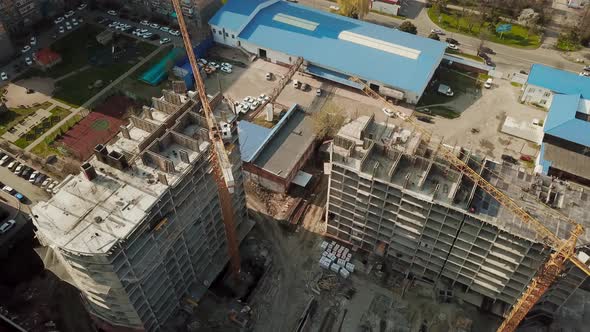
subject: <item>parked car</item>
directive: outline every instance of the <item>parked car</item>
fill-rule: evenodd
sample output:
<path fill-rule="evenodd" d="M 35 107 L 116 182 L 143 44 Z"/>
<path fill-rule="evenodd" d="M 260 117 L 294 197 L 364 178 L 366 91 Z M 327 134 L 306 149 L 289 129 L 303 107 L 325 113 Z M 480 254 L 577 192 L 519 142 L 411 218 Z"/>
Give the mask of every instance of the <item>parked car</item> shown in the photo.
<path fill-rule="evenodd" d="M 441 29 L 437 28 L 434 29 L 433 30 L 432 28 L 431 33 L 434 33 L 440 35 L 444 35 L 444 33 Z"/>
<path fill-rule="evenodd" d="M 520 74 L 528 75 L 528 72 L 524 70 L 520 70 L 520 72 L 519 70 Z"/>
<path fill-rule="evenodd" d="M 107 14 L 113 16 L 117 16 L 118 14 L 117 12 L 113 10 L 109 10 L 108 12 L 107 10 Z"/>
<path fill-rule="evenodd" d="M 446 37 L 445 41 L 450 44 L 459 45 L 460 45 L 459 41 L 453 38 L 449 38 L 451 37 L 447 38 Z"/>
<path fill-rule="evenodd" d="M 64 21 L 64 17 L 59 17 L 55 19 L 54 22 L 56 24 L 62 23 Z"/>
<path fill-rule="evenodd" d="M 166 26 L 161 26 L 160 29 L 160 31 L 167 32 L 171 31 L 170 30 L 170 28 Z"/>
<path fill-rule="evenodd" d="M 50 184 L 52 183 L 52 179 L 48 177 L 42 182 L 41 187 L 41 188 L 45 188 Z"/>
<path fill-rule="evenodd" d="M 159 29 L 160 27 L 159 25 L 155 23 L 151 23 L 150 26 L 151 28 L 155 29 Z"/>
<path fill-rule="evenodd" d="M 4 81 L 8 80 L 8 76 L 5 72 L 1 72 L 3 73 L 0 73 L 0 78 Z"/>
<path fill-rule="evenodd" d="M 24 61 L 25 61 L 26 64 L 30 66 L 31 64 L 32 66 L 33 62 L 31 58 L 30 57 L 26 57 Z"/>
<path fill-rule="evenodd" d="M 9 163 L 7 167 L 8 169 L 12 171 L 14 168 L 15 167 L 16 167 L 17 162 L 15 161 L 13 161 Z"/>
<path fill-rule="evenodd" d="M 64 15 L 65 18 L 68 18 L 74 15 L 76 13 L 72 10 L 71 10 L 66 13 Z"/>
<path fill-rule="evenodd" d="M 514 164 L 515 164 L 519 161 L 517 159 L 509 155 L 505 154 L 504 153 L 501 157 L 503 161 Z"/>
<path fill-rule="evenodd" d="M 9 221 L 5 221 L 1 224 L 0 225 L 0 234 L 4 234 L 8 232 L 16 223 L 16 221 L 14 220 L 7 220 Z"/>
<path fill-rule="evenodd" d="M 85 3 L 80 4 L 77 8 L 80 10 L 80 11 L 85 9 L 87 6 L 87 4 Z"/>
<path fill-rule="evenodd" d="M 26 166 L 25 167 L 21 174 L 19 175 L 23 178 L 28 180 L 29 177 L 32 172 L 32 169 L 30 167 Z"/>
<path fill-rule="evenodd" d="M 168 43 L 172 42 L 171 41 L 171 39 L 169 38 L 164 38 L 162 39 L 158 42 L 162 45 Z"/>
<path fill-rule="evenodd" d="M 149 26 L 150 25 L 149 21 L 145 20 L 140 21 L 140 24 L 143 25 Z"/>
<path fill-rule="evenodd" d="M 32 45 L 32 46 L 36 45 L 37 41 L 36 37 L 34 36 L 30 38 L 30 45 Z"/>
<path fill-rule="evenodd" d="M 590 77 L 590 72 L 586 71 L 583 71 L 578 74 L 581 76 Z"/>
<path fill-rule="evenodd" d="M 488 89 L 490 89 L 491 88 L 493 83 L 493 79 L 492 78 L 488 78 L 484 84 L 484 87 Z"/>
<path fill-rule="evenodd" d="M 449 43 L 448 45 L 447 43 L 447 48 L 451 49 L 452 50 L 459 50 L 459 47 L 457 45 Z"/>
<path fill-rule="evenodd" d="M 438 93 L 441 94 L 451 97 L 455 94 L 454 93 L 450 87 L 444 84 L 439 84 L 439 86 L 437 90 Z"/>
<path fill-rule="evenodd" d="M 42 184 L 43 180 L 44 182 L 47 176 L 43 174 L 39 174 L 36 178 L 33 184 L 38 186 Z"/>
<path fill-rule="evenodd" d="M 269 72 L 267 72 L 266 75 L 266 80 L 270 81 L 271 79 L 272 81 L 273 74 Z"/>
<path fill-rule="evenodd" d="M 24 170 L 24 165 L 18 165 L 14 171 L 13 173 L 17 175 L 20 175 Z"/>
<path fill-rule="evenodd" d="M 221 67 L 220 69 L 221 71 L 229 74 L 230 73 L 232 73 L 232 69 L 228 67 Z"/>
<path fill-rule="evenodd" d="M 38 171 L 33 171 L 30 175 L 28 181 L 32 183 L 34 183 L 37 177 L 38 175 L 39 177 L 40 172 Z"/>
<path fill-rule="evenodd" d="M 478 52 L 480 52 L 490 54 L 496 54 L 492 49 L 488 47 L 483 46 L 479 48 Z"/>
<path fill-rule="evenodd" d="M 295 89 L 299 89 L 300 85 L 300 82 L 297 80 L 293 80 L 293 86 Z"/>
<path fill-rule="evenodd" d="M 31 46 L 30 45 L 26 45 L 21 49 L 21 53 L 26 53 L 30 51 L 31 50 Z"/>
<path fill-rule="evenodd" d="M 317 90 L 316 88 L 316 96 L 318 96 L 318 97 L 322 95 L 322 91 L 319 87 Z"/>
<path fill-rule="evenodd" d="M 16 192 L 13 188 L 6 185 L 1 189 L 4 191 L 10 194 L 14 193 L 15 192 Z"/>
<path fill-rule="evenodd" d="M 251 104 L 250 106 L 250 110 L 255 110 L 260 104 L 258 100 L 254 100 Z"/>
<path fill-rule="evenodd" d="M 58 30 L 59 33 L 62 34 L 66 31 L 65 30 L 63 26 L 60 26 Z"/>
<path fill-rule="evenodd" d="M 383 108 L 382 110 L 385 115 L 389 117 L 393 117 L 395 116 L 395 112 L 388 108 Z"/>
<path fill-rule="evenodd" d="M 0 166 L 4 166 L 5 164 L 9 163 L 10 158 L 11 157 L 5 154 L 0 160 Z"/>
<path fill-rule="evenodd" d="M 306 83 L 302 83 L 301 86 L 301 90 L 303 91 L 307 91 L 309 87 L 310 86 Z"/>

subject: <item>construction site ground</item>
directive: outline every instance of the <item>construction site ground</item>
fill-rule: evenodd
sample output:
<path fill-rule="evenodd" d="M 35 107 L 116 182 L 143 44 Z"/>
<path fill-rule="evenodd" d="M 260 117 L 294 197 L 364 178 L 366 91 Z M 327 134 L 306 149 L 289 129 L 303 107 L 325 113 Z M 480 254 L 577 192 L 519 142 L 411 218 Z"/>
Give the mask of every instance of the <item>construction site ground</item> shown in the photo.
<path fill-rule="evenodd" d="M 454 109 L 460 109 L 460 116 L 453 119 L 436 116 L 432 117 L 433 123 L 419 122 L 449 144 L 460 145 L 495 159 L 500 160 L 502 154 L 509 154 L 518 158 L 523 154 L 535 156 L 539 150 L 537 144 L 516 137 L 501 133 L 500 129 L 508 115 L 516 120 L 531 122 L 535 119 L 544 120 L 547 112 L 537 108 L 519 103 L 520 88 L 511 85 L 508 80 L 496 79 L 491 89 L 483 89 L 474 82 L 474 88 L 468 89 L 472 94 L 464 93 L 457 98 L 444 98 L 446 105 Z M 278 95 L 275 106 L 288 107 L 296 103 L 309 112 L 315 112 L 330 104 L 342 109 L 351 118 L 366 115 L 374 114 L 377 121 L 383 122 L 388 119 L 382 110 L 385 105 L 380 101 L 368 97 L 359 91 L 299 72 L 292 78 L 311 86 L 305 91 L 294 88 L 291 82 Z M 217 61 L 223 60 L 235 63 L 232 74 L 216 73 L 206 79 L 208 93 L 213 94 L 220 90 L 233 101 L 241 101 L 248 96 L 256 97 L 263 93 L 269 95 L 278 82 L 278 77 L 289 72 L 287 67 L 259 59 L 252 62 L 239 50 L 216 46 L 210 52 Z M 412 106 L 405 107 L 398 104 L 395 109 L 411 115 L 414 111 Z M 274 74 L 271 81 L 265 80 L 268 72 Z M 322 89 L 321 96 L 316 96 L 316 88 Z M 258 116 L 264 116 L 263 112 Z"/>

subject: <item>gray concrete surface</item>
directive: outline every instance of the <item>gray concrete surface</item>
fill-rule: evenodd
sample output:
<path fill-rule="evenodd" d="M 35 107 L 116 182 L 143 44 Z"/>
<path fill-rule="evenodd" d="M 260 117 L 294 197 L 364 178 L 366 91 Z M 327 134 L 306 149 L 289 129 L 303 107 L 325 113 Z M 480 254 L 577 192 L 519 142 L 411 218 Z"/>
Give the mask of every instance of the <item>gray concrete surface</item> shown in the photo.
<path fill-rule="evenodd" d="M 49 198 L 49 194 L 44 191 L 43 189 L 32 184 L 23 178 L 16 175 L 5 167 L 0 167 L 0 178 L 3 183 L 13 188 L 22 194 L 32 202 L 33 204 L 37 202 L 46 200 Z"/>

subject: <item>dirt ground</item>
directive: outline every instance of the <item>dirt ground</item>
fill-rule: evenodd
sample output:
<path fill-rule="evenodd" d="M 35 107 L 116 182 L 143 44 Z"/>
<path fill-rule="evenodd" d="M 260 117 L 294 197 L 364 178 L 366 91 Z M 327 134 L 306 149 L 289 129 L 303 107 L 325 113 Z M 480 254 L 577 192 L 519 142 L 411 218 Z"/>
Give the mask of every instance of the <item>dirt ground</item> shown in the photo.
<path fill-rule="evenodd" d="M 6 88 L 6 105 L 10 108 L 20 107 L 21 105 L 30 106 L 36 103 L 42 103 L 50 100 L 54 90 L 54 83 L 52 79 L 46 78 L 30 78 L 32 79 L 21 80 L 11 83 Z M 26 93 L 26 89 L 33 89 L 35 92 L 31 94 Z"/>

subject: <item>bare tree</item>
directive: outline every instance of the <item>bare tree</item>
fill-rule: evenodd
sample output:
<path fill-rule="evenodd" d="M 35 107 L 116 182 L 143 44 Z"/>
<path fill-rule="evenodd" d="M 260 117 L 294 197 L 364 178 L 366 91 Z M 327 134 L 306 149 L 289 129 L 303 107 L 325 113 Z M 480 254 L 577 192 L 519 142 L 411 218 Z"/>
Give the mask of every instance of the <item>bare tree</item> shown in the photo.
<path fill-rule="evenodd" d="M 346 118 L 342 109 L 336 105 L 330 102 L 325 105 L 320 111 L 313 114 L 312 118 L 314 122 L 314 126 L 315 132 L 319 140 L 323 140 L 327 138 L 334 137 L 338 131 L 343 125 L 345 122 Z"/>
<path fill-rule="evenodd" d="M 345 16 L 357 18 L 362 19 L 368 14 L 370 5 L 370 0 L 336 0 L 340 8 L 340 13 Z"/>

